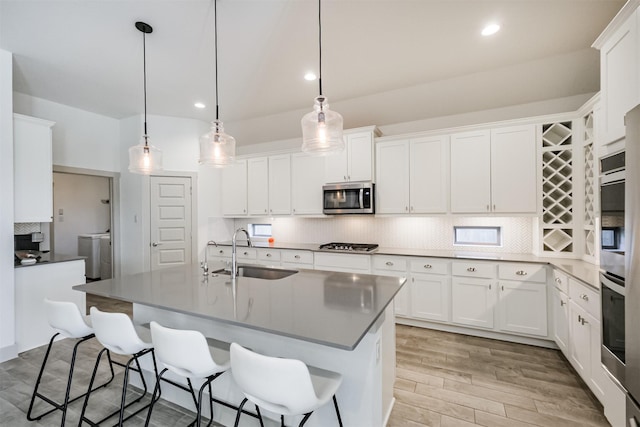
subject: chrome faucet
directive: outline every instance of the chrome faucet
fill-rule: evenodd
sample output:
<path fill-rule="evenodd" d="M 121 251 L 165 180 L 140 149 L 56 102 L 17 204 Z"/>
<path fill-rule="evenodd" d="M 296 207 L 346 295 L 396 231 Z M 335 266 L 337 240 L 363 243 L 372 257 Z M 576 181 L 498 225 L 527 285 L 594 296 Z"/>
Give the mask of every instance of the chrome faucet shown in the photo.
<path fill-rule="evenodd" d="M 244 228 L 238 228 L 234 233 L 232 239 L 232 250 L 231 273 L 231 279 L 234 280 L 236 279 L 238 271 L 236 252 L 236 237 L 238 232 L 244 232 L 247 238 L 248 246 L 251 247 L 252 243 L 248 231 Z"/>
<path fill-rule="evenodd" d="M 205 249 L 205 255 L 204 260 L 200 265 L 203 270 L 203 275 L 206 276 L 208 275 L 208 270 L 209 272 L 208 265 L 208 252 L 209 246 L 213 246 L 212 245 L 217 247 L 217 243 L 215 241 L 211 240 L 209 241 L 208 241 L 206 246 Z"/>

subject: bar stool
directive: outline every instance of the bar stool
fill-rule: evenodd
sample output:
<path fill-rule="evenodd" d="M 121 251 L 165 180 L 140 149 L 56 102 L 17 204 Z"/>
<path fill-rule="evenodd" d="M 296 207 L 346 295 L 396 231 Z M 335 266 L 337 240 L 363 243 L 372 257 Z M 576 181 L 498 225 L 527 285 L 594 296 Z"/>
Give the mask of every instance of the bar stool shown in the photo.
<path fill-rule="evenodd" d="M 257 406 L 281 415 L 281 426 L 284 426 L 284 416 L 295 416 L 304 415 L 298 427 L 303 426 L 314 411 L 332 399 L 340 427 L 342 427 L 342 422 L 335 394 L 342 381 L 342 376 L 337 373 L 308 366 L 300 360 L 271 357 L 256 353 L 233 342 L 230 349 L 231 361 L 231 370 L 233 377 L 245 396 L 241 404 L 236 417 L 235 426 L 238 427 L 243 405 L 249 400 Z"/>
<path fill-rule="evenodd" d="M 210 398 L 209 400 L 211 417 L 208 426 L 213 422 L 213 401 L 237 408 L 213 398 L 211 383 L 230 368 L 228 344 L 218 342 L 223 345 L 212 347 L 201 332 L 190 330 L 181 330 L 173 329 L 162 326 L 153 320 L 150 325 L 152 340 L 158 361 L 166 366 L 157 377 L 156 385 L 151 402 L 157 401 L 161 394 L 160 381 L 163 380 L 191 393 L 197 412 L 195 424 L 201 426 L 203 391 L 208 388 Z M 187 379 L 188 387 L 162 377 L 168 370 Z M 191 378 L 205 379 L 199 390 L 197 399 L 192 385 Z M 145 427 L 149 424 L 153 406 L 153 402 L 147 416 Z M 222 347 L 226 344 L 226 348 Z"/>
<path fill-rule="evenodd" d="M 90 316 L 83 316 L 75 303 L 63 301 L 56 301 L 45 299 L 44 301 L 47 319 L 49 324 L 56 332 L 50 339 L 35 385 L 27 415 L 29 421 L 39 420 L 44 416 L 58 410 L 62 411 L 61 426 L 64 426 L 69 403 L 73 402 L 83 397 L 88 393 L 109 384 L 114 379 L 114 373 L 110 358 L 109 362 L 111 371 L 111 377 L 108 381 L 85 393 L 70 399 L 70 393 L 76 357 L 80 344 L 94 338 L 94 332 L 90 325 Z M 65 396 L 63 403 L 59 404 L 38 391 L 48 358 L 55 339 L 59 334 L 65 338 L 80 339 L 74 346 L 70 363 Z M 32 415 L 33 406 L 36 398 L 38 398 L 54 407 L 48 411 L 36 416 Z"/>
<path fill-rule="evenodd" d="M 130 356 L 126 364 L 115 361 L 113 363 L 125 368 L 122 389 L 120 408 L 97 422 L 88 419 L 85 415 L 91 393 L 86 394 L 80 418 L 79 426 L 86 422 L 93 426 L 98 425 L 119 413 L 118 426 L 122 426 L 124 422 L 144 410 L 150 407 L 152 401 L 125 417 L 124 416 L 125 409 L 138 402 L 147 394 L 147 386 L 139 361 L 142 356 L 150 354 L 153 362 L 156 378 L 158 374 L 156 361 L 154 355 L 153 345 L 141 340 L 131 319 L 125 313 L 113 313 L 103 312 L 92 306 L 90 310 L 94 332 L 97 339 L 105 348 L 99 353 L 90 382 L 89 390 L 94 381 L 102 354 L 111 352 L 121 355 Z M 144 388 L 142 395 L 130 402 L 126 403 L 129 373 L 132 370 L 138 373 Z M 131 366 L 134 361 L 137 367 Z"/>

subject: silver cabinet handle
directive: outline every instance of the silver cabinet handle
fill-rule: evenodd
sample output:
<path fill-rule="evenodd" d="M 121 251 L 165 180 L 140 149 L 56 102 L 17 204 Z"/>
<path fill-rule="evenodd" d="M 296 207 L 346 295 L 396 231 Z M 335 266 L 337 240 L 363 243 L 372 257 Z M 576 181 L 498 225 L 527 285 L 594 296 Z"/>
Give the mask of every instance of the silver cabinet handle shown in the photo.
<path fill-rule="evenodd" d="M 486 206 L 486 210 L 489 211 L 490 211 L 490 205 L 487 204 Z"/>
<path fill-rule="evenodd" d="M 273 255 L 271 253 L 267 253 L 266 256 L 266 257 L 270 257 Z"/>
<path fill-rule="evenodd" d="M 566 303 L 564 300 L 560 300 L 560 303 L 561 307 L 567 304 Z"/>
<path fill-rule="evenodd" d="M 300 256 L 299 255 L 295 255 L 294 258 L 296 259 L 300 259 Z"/>
<path fill-rule="evenodd" d="M 409 211 L 409 210 L 408 206 L 405 206 L 405 211 Z"/>
<path fill-rule="evenodd" d="M 156 247 L 162 244 L 158 242 L 153 242 L 151 245 L 154 247 Z"/>
<path fill-rule="evenodd" d="M 521 276 L 526 276 L 527 274 L 527 272 L 523 270 L 520 270 L 515 273 L 515 274 Z"/>
<path fill-rule="evenodd" d="M 490 283 L 488 287 L 489 289 L 490 291 L 492 289 L 492 285 Z"/>
<path fill-rule="evenodd" d="M 248 252 L 244 251 L 246 252 L 243 252 L 243 255 L 248 256 Z"/>
<path fill-rule="evenodd" d="M 343 177 L 344 182 L 345 181 L 347 181 L 347 177 L 345 174 Z"/>
<path fill-rule="evenodd" d="M 220 255 L 221 254 L 224 254 L 224 250 L 219 250 Z"/>
<path fill-rule="evenodd" d="M 414 207 L 412 205 L 410 208 L 410 211 L 414 211 Z"/>
<path fill-rule="evenodd" d="M 389 266 L 393 266 L 394 264 L 393 262 L 389 261 L 385 263 L 387 264 L 385 265 Z"/>
<path fill-rule="evenodd" d="M 555 281 L 557 284 L 561 284 L 562 282 L 562 281 L 558 276 L 557 278 L 556 276 Z"/>
<path fill-rule="evenodd" d="M 494 203 L 493 205 L 493 209 L 495 212 L 496 208 L 496 206 Z"/>
<path fill-rule="evenodd" d="M 580 315 L 578 315 L 578 322 L 581 322 L 582 318 L 582 316 Z"/>
<path fill-rule="evenodd" d="M 584 294 L 581 294 L 580 296 L 581 300 L 582 298 L 583 300 L 588 302 L 589 300 L 588 295 Z"/>
<path fill-rule="evenodd" d="M 501 285 L 501 290 L 504 291 L 504 287 L 505 286 Z"/>
<path fill-rule="evenodd" d="M 476 270 L 476 268 L 474 267 L 471 267 L 467 268 L 467 271 L 470 272 L 475 272 Z"/>
<path fill-rule="evenodd" d="M 432 267 L 433 266 L 429 264 L 425 264 L 423 267 L 426 269 L 431 269 Z"/>
<path fill-rule="evenodd" d="M 580 321 L 582 326 L 583 325 L 584 325 L 589 323 L 583 316 Z"/>
<path fill-rule="evenodd" d="M 267 213 L 267 209 L 265 209 L 264 212 Z"/>

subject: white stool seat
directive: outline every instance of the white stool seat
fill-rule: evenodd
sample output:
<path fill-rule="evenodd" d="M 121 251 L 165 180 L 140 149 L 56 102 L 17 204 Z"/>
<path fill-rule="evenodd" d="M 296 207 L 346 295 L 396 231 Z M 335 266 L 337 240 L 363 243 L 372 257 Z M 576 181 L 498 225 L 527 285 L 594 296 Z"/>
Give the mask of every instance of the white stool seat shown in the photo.
<path fill-rule="evenodd" d="M 76 304 L 72 302 L 64 301 L 54 301 L 49 299 L 45 299 L 45 307 L 48 323 L 54 330 L 63 336 L 69 338 L 81 338 L 93 334 L 90 316 L 85 316 L 81 314 Z"/>

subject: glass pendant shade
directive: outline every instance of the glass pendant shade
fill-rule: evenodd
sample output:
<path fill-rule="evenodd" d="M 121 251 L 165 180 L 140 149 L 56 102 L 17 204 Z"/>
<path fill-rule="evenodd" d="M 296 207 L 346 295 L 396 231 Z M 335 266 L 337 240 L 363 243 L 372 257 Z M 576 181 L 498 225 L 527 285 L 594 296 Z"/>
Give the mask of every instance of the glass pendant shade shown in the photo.
<path fill-rule="evenodd" d="M 235 138 L 225 133 L 222 122 L 218 120 L 213 120 L 210 131 L 200 137 L 200 152 L 199 163 L 205 165 L 217 167 L 223 167 L 233 163 L 235 156 L 235 151 L 236 143 Z"/>
<path fill-rule="evenodd" d="M 338 113 L 329 109 L 329 105 L 326 97 L 322 96 L 315 97 L 314 110 L 304 116 L 301 121 L 303 137 L 302 151 L 310 154 L 325 155 L 340 152 L 346 147 L 343 138 L 343 117 Z"/>
<path fill-rule="evenodd" d="M 133 146 L 129 148 L 129 165 L 128 170 L 133 173 L 148 175 L 152 173 L 160 172 L 163 170 L 162 165 L 162 152 L 156 147 L 148 143 L 148 137 L 144 136 L 141 140 L 140 144 Z"/>

